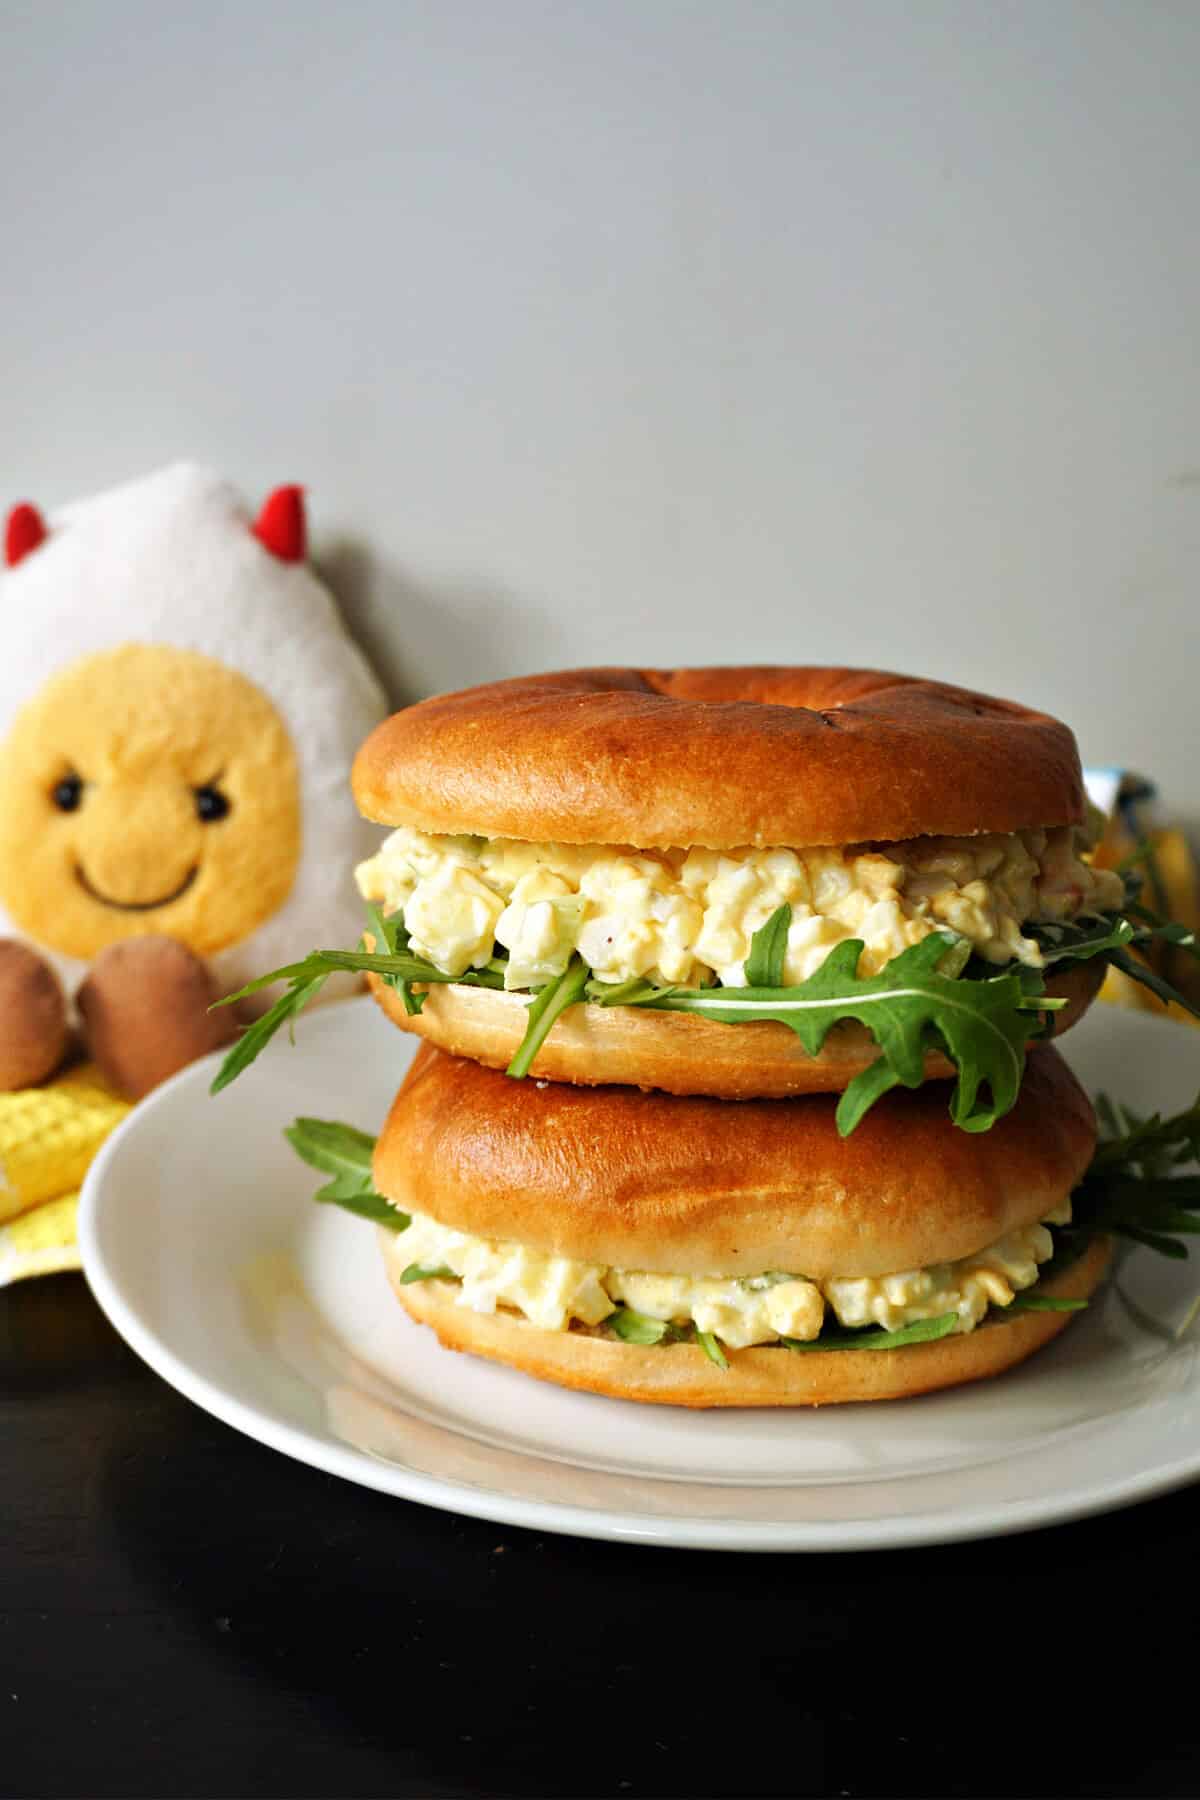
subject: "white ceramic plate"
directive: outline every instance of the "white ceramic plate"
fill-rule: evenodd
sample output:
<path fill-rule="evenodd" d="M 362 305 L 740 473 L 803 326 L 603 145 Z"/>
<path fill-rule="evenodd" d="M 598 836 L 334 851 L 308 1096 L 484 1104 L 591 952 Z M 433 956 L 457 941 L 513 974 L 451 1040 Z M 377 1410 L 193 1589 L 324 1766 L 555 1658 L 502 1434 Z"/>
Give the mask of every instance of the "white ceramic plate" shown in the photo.
<path fill-rule="evenodd" d="M 214 1059 L 190 1067 L 135 1111 L 100 1154 L 85 1185 L 79 1232 L 87 1280 L 115 1327 L 162 1378 L 233 1427 L 304 1462 L 386 1492 L 459 1512 L 547 1531 L 692 1547 L 829 1550 L 934 1543 L 1032 1527 L 1122 1505 L 1175 1487 L 1200 1472 L 1200 1327 L 1184 1329 L 1200 1282 L 1196 1269 L 1140 1250 L 1124 1261 L 1115 1282 L 1057 1342 L 1015 1371 L 991 1382 L 905 1402 L 796 1411 L 689 1412 L 574 1394 L 442 1348 L 396 1306 L 383 1277 L 373 1229 L 336 1209 L 310 1203 L 315 1179 L 284 1144 L 280 1129 L 300 1112 L 378 1129 L 413 1048 L 367 1000 L 325 1007 L 302 1020 L 294 1047 L 279 1038 L 253 1071 L 214 1101 L 206 1095 Z M 1067 1054 L 1091 1091 L 1101 1086 L 1137 1107 L 1180 1108 L 1200 1088 L 1200 1033 L 1099 1005 L 1065 1041 Z"/>

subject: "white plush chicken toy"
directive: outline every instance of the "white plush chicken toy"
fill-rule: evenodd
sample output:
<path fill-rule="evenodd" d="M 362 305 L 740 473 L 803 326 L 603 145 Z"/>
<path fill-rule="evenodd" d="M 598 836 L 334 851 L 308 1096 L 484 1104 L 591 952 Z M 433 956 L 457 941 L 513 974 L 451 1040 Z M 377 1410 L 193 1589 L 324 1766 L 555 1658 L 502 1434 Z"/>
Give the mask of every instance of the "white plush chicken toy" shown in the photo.
<path fill-rule="evenodd" d="M 348 794 L 353 751 L 387 709 L 381 688 L 342 625 L 332 598 L 307 564 L 303 498 L 298 487 L 277 488 L 254 517 L 225 480 L 183 463 L 49 516 L 25 502 L 8 513 L 0 597 L 0 1090 L 44 1081 L 63 1059 L 71 1027 L 62 983 L 75 990 L 89 1052 L 115 1087 L 135 1097 L 231 1033 L 229 1011 L 209 1012 L 210 1000 L 316 943 L 352 940 L 360 911 L 349 872 L 371 843 Z"/>

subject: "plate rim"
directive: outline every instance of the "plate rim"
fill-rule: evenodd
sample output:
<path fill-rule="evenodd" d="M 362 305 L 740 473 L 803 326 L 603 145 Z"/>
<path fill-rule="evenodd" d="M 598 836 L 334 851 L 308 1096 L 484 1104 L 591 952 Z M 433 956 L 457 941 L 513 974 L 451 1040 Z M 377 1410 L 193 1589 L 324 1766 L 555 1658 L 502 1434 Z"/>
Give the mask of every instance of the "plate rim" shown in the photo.
<path fill-rule="evenodd" d="M 92 1295 L 115 1330 L 156 1375 L 206 1413 L 245 1436 L 306 1465 L 378 1492 L 461 1515 L 543 1533 L 659 1547 L 767 1553 L 841 1552 L 917 1548 L 1013 1534 L 1118 1510 L 1172 1491 L 1200 1476 L 1200 1438 L 1185 1454 L 1117 1479 L 1094 1479 L 1079 1489 L 1039 1494 L 1018 1502 L 979 1502 L 960 1509 L 919 1509 L 895 1518 L 848 1519 L 834 1522 L 716 1519 L 669 1512 L 646 1514 L 527 1497 L 431 1474 L 316 1435 L 303 1426 L 271 1414 L 194 1368 L 138 1313 L 109 1264 L 101 1244 L 108 1172 L 128 1139 L 181 1088 L 200 1084 L 221 1062 L 220 1051 L 187 1066 L 140 1103 L 107 1139 L 87 1172 L 79 1198 L 78 1239 L 83 1272 Z M 357 996 L 321 1009 L 323 1013 L 373 1005 L 368 997 Z M 919 1485 L 928 1474 L 895 1475 L 896 1484 Z M 1189 1033 L 1183 1025 L 1156 1020 L 1155 1028 Z M 516 1453 L 531 1462 L 551 1462 L 524 1448 Z M 704 1483 L 680 1480 L 680 1493 Z"/>

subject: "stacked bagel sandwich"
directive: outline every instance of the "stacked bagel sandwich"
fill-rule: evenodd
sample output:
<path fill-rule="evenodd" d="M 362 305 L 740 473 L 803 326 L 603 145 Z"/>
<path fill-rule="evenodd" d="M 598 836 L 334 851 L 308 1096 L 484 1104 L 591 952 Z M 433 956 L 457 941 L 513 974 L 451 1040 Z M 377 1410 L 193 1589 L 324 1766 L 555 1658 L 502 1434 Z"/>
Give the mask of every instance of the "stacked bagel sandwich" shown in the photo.
<path fill-rule="evenodd" d="M 354 764 L 355 800 L 389 835 L 357 875 L 369 916 L 360 948 L 316 953 L 256 984 L 286 978 L 287 991 L 232 1051 L 215 1086 L 232 1079 L 335 969 L 361 969 L 389 1018 L 424 1039 L 378 1139 L 323 1121 L 298 1121 L 289 1136 L 302 1156 L 337 1177 L 327 1194 L 378 1220 L 385 1267 L 401 1305 L 445 1342 L 557 1382 L 620 1397 L 689 1405 L 781 1405 L 914 1394 L 1009 1368 L 1062 1329 L 1104 1275 L 1109 1238 L 1072 1222 L 1072 1198 L 1096 1147 L 1093 1109 L 1049 1039 L 1083 1014 L 1111 961 L 1151 928 L 1125 917 L 1125 883 L 1093 864 L 1078 756 L 1069 730 L 1043 713 L 941 684 L 863 670 L 749 668 L 669 671 L 588 670 L 504 682 L 416 704 L 375 729 Z"/>

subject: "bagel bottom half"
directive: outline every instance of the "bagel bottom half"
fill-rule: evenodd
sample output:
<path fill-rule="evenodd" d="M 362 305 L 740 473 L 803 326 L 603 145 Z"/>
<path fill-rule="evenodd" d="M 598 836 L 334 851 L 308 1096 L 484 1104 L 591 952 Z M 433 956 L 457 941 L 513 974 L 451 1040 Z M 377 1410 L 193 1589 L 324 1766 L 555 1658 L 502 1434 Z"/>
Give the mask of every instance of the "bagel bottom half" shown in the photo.
<path fill-rule="evenodd" d="M 719 1370 L 694 1342 L 640 1348 L 585 1329 L 557 1332 L 540 1329 L 513 1312 L 476 1313 L 456 1304 L 456 1284 L 441 1280 L 401 1285 L 406 1258 L 396 1233 L 379 1231 L 388 1278 L 398 1299 L 412 1318 L 433 1328 L 443 1346 L 505 1363 L 532 1376 L 570 1388 L 623 1399 L 696 1408 L 794 1406 L 905 1398 L 999 1374 L 1021 1362 L 1057 1336 L 1074 1316 L 1072 1312 L 1023 1312 L 1012 1319 L 994 1315 L 973 1332 L 891 1350 L 840 1350 L 795 1352 L 778 1345 L 729 1351 L 727 1370 Z M 1038 1283 L 1038 1293 L 1048 1297 L 1086 1301 L 1104 1277 L 1111 1255 L 1111 1240 L 1097 1237 L 1077 1260 Z"/>
<path fill-rule="evenodd" d="M 696 1094 L 728 1099 L 787 1098 L 797 1094 L 841 1092 L 879 1057 L 878 1047 L 865 1027 L 849 1020 L 833 1026 L 819 1055 L 810 1056 L 793 1030 L 778 1021 L 726 1024 L 696 1016 L 633 1007 L 580 1004 L 567 1009 L 554 1025 L 531 1065 L 535 1078 L 584 1085 L 622 1084 L 682 1095 Z M 393 1022 L 441 1049 L 491 1068 L 505 1069 L 520 1048 L 528 1021 L 529 995 L 449 983 L 428 989 L 420 1014 L 407 1015 L 400 995 L 373 973 L 366 978 L 373 997 Z M 1052 974 L 1046 985 L 1047 995 L 1067 1003 L 1050 1017 L 1053 1034 L 1058 1037 L 1080 1019 L 1098 992 L 1105 971 L 1098 961 L 1080 963 Z M 926 1052 L 924 1078 L 943 1081 L 956 1075 L 955 1065 L 937 1050 Z"/>

